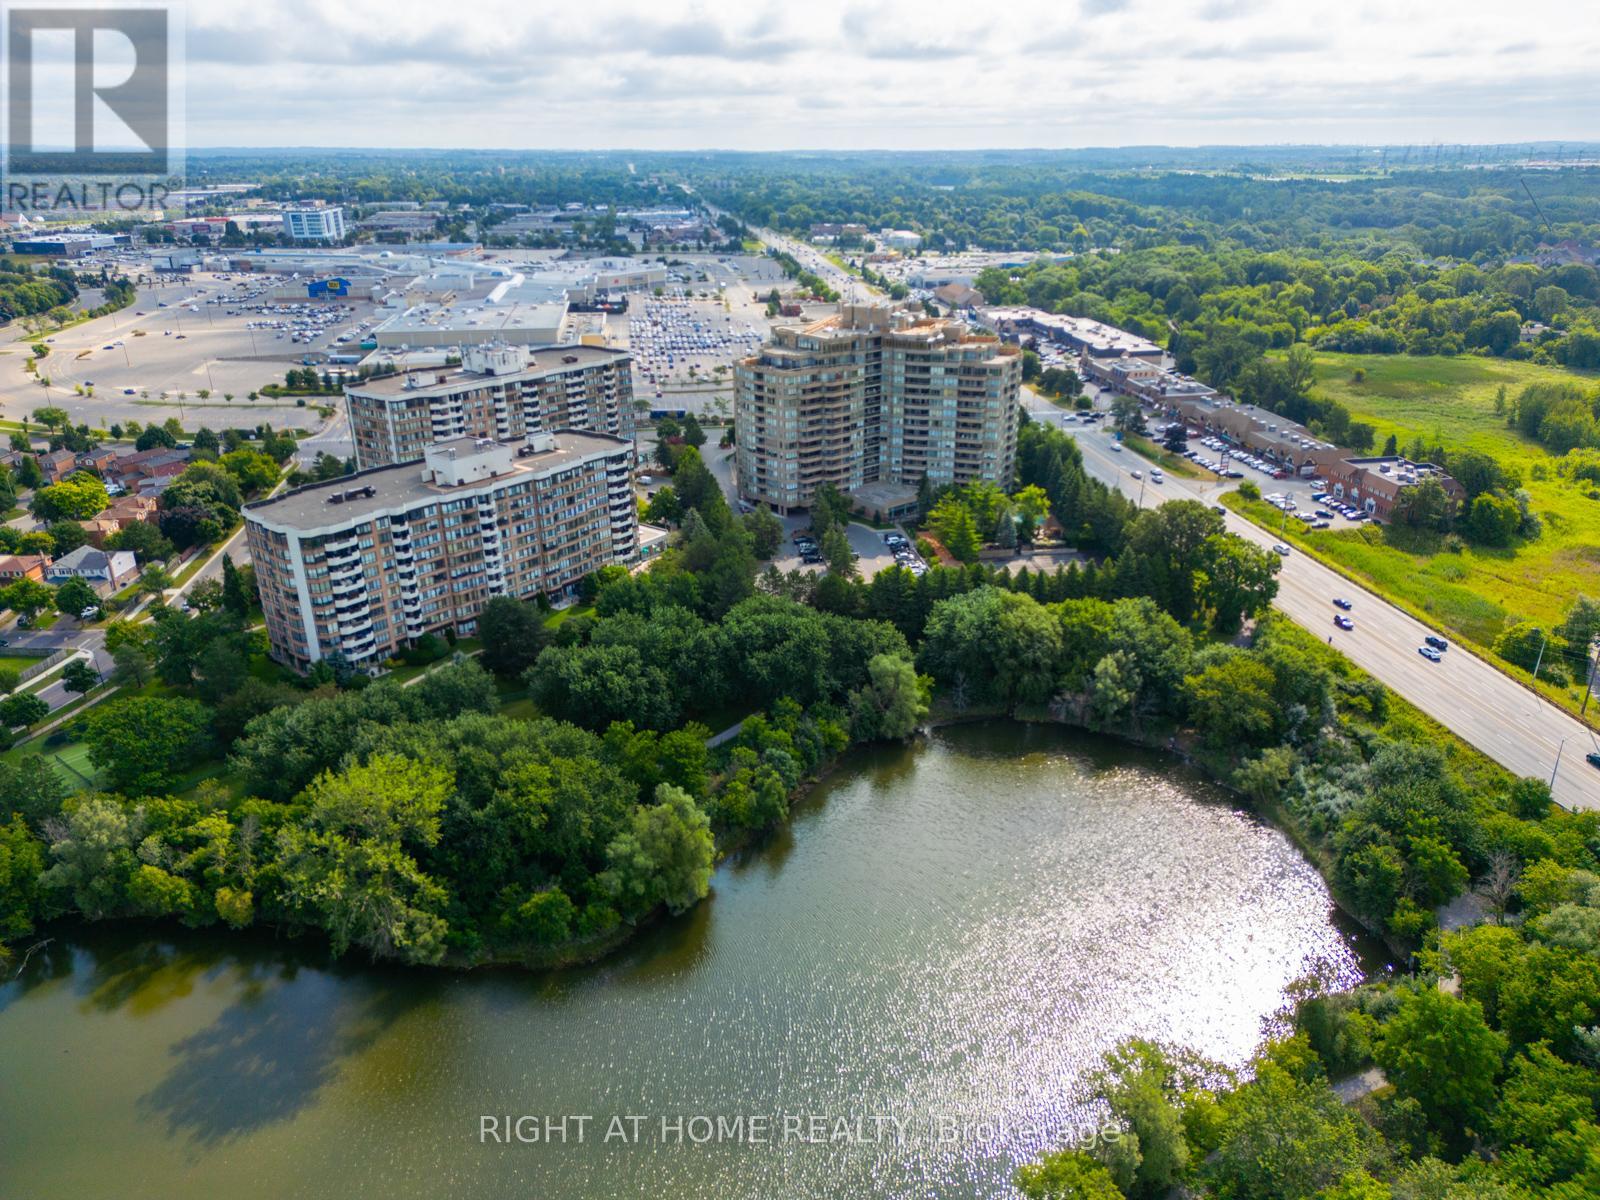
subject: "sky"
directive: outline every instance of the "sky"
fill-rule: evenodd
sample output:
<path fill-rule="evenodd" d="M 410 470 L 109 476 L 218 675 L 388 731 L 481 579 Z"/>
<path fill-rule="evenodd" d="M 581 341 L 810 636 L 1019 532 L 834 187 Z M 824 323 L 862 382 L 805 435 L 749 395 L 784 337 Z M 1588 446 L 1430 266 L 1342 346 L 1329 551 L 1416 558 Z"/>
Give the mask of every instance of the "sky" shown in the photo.
<path fill-rule="evenodd" d="M 1330 5 L 1294 0 L 877 0 L 698 0 L 465 0 L 189 0 L 186 23 L 187 145 L 535 148 L 925 149 L 1289 143 L 1426 143 L 1600 140 L 1600 27 L 1583 0 L 1365 0 Z"/>

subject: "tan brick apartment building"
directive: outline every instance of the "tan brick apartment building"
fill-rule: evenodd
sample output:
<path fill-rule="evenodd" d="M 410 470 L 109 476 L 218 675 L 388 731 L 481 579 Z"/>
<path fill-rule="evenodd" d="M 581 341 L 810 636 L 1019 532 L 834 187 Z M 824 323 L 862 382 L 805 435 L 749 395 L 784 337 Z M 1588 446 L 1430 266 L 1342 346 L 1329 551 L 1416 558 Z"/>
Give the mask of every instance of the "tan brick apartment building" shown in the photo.
<path fill-rule="evenodd" d="M 245 506 L 246 529 L 274 657 L 301 670 L 337 651 L 357 665 L 374 665 L 429 632 L 474 633 L 478 613 L 490 597 L 570 596 L 581 578 L 604 566 L 632 561 L 637 551 L 636 509 L 632 484 L 633 446 L 627 441 L 602 434 L 566 430 L 535 435 L 514 447 L 483 439 L 459 438 L 426 447 L 421 462 L 375 468 L 336 480 L 304 487 Z"/>
<path fill-rule="evenodd" d="M 741 496 L 783 512 L 808 507 L 817 487 L 827 482 L 846 492 L 883 484 L 916 488 L 925 473 L 935 485 L 986 480 L 1007 486 L 1014 466 L 1022 360 L 1020 349 L 990 336 L 972 334 L 960 322 L 922 317 L 880 306 L 845 305 L 838 315 L 805 325 L 775 329 L 772 340 L 755 355 L 735 365 L 736 465 Z"/>
<path fill-rule="evenodd" d="M 538 432 L 560 429 L 586 430 L 629 439 L 634 434 L 631 359 L 627 351 L 587 345 L 564 345 L 537 349 L 530 360 L 522 346 L 476 345 L 464 347 L 461 367 L 424 369 L 368 378 L 345 388 L 358 469 L 420 460 L 427 445 L 454 438 L 487 438 L 512 444 Z"/>

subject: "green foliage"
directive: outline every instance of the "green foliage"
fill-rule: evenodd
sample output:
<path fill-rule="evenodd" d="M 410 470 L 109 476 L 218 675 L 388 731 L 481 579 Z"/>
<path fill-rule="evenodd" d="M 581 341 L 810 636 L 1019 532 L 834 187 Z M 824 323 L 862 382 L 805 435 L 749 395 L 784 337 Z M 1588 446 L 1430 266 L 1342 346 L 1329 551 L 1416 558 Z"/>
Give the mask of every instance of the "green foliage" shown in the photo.
<path fill-rule="evenodd" d="M 105 509 L 109 501 L 104 484 L 98 477 L 85 472 L 74 475 L 60 483 L 42 487 L 36 491 L 30 505 L 30 513 L 42 522 L 50 522 L 65 519 L 86 521 Z"/>
<path fill-rule="evenodd" d="M 918 676 L 912 663 L 907 659 L 889 654 L 879 654 L 867 663 L 868 681 L 849 695 L 853 736 L 862 741 L 903 739 L 911 735 L 927 715 L 932 681 L 924 676 Z"/>
<path fill-rule="evenodd" d="M 439 842 L 441 810 L 450 789 L 450 776 L 437 767 L 394 755 L 378 754 L 362 765 L 318 776 L 302 799 L 308 810 L 305 822 L 284 828 L 274 852 L 285 908 L 327 930 L 336 955 L 357 944 L 378 957 L 393 956 L 412 963 L 439 962 L 446 950 L 445 889 L 419 867 L 415 854 Z"/>
<path fill-rule="evenodd" d="M 1014 1178 L 1015 1186 L 1027 1200 L 1121 1200 L 1124 1196 L 1109 1171 L 1081 1151 L 1063 1151 L 1045 1155 L 1041 1159 L 1018 1168 Z"/>
<path fill-rule="evenodd" d="M 99 767 L 116 790 L 136 795 L 153 795 L 169 790 L 195 759 L 203 757 L 209 741 L 209 711 L 199 702 L 183 698 L 130 696 L 96 706 L 82 718 L 82 732 L 92 762 Z"/>
<path fill-rule="evenodd" d="M 1478 1002 L 1460 999 L 1433 987 L 1423 986 L 1403 998 L 1396 1013 L 1385 1023 L 1374 1048 L 1375 1057 L 1399 1095 L 1416 1101 L 1432 1128 L 1447 1139 L 1458 1140 L 1484 1128 L 1495 1101 L 1495 1083 L 1506 1048 L 1506 1039 L 1488 1027 Z"/>

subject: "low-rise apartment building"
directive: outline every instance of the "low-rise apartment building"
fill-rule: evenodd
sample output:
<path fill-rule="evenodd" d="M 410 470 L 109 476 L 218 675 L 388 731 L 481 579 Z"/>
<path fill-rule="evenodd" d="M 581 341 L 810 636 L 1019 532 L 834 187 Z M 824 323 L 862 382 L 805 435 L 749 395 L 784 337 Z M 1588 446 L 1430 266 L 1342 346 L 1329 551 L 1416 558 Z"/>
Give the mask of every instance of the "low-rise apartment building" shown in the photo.
<path fill-rule="evenodd" d="M 518 443 L 535 433 L 560 429 L 584 430 L 631 439 L 634 427 L 631 357 L 626 351 L 590 345 L 551 346 L 535 350 L 530 358 L 522 347 L 490 344 L 464 347 L 461 366 L 370 377 L 344 388 L 358 467 L 362 469 L 421 459 L 428 444 L 465 437 Z"/>
<path fill-rule="evenodd" d="M 495 596 L 562 598 L 574 594 L 581 578 L 610 564 L 632 562 L 637 555 L 637 520 L 632 480 L 633 444 L 604 434 L 563 429 L 511 444 L 462 437 L 425 447 L 421 461 L 364 470 L 353 476 L 303 487 L 245 506 L 245 522 L 273 656 L 301 671 L 336 652 L 357 666 L 371 667 L 430 632 L 473 633 L 482 605 Z"/>
<path fill-rule="evenodd" d="M 1007 487 L 1014 467 L 1022 364 L 1020 350 L 991 336 L 974 334 L 958 321 L 920 317 L 887 307 L 845 305 L 839 315 L 801 326 L 777 328 L 767 346 L 735 367 L 736 465 L 741 496 L 785 512 L 809 506 L 817 488 L 826 482 L 848 493 L 876 484 L 916 488 L 925 474 L 935 486 L 987 480 Z"/>

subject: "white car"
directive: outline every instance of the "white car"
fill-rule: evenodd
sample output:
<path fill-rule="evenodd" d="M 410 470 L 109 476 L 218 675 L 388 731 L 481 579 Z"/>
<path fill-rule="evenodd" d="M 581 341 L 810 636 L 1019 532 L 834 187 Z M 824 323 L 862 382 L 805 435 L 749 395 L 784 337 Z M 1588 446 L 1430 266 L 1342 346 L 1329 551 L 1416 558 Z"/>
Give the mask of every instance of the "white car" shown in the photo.
<path fill-rule="evenodd" d="M 1273 550 L 1281 556 L 1286 557 L 1291 553 L 1291 548 L 1286 544 L 1280 542 L 1273 545 Z"/>

